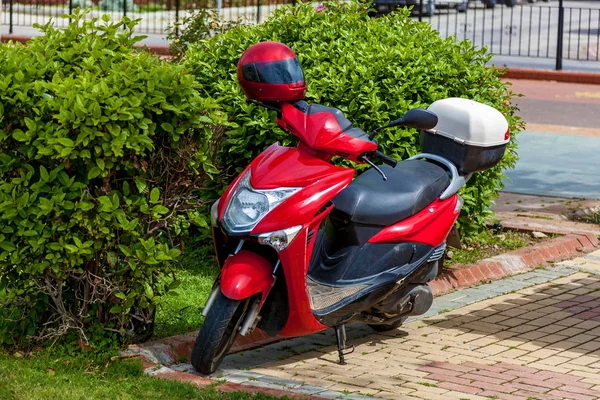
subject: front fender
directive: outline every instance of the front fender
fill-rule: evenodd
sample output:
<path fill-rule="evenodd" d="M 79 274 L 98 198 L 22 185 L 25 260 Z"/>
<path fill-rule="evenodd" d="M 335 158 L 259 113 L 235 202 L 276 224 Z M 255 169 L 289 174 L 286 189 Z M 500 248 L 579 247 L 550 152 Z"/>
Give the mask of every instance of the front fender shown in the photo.
<path fill-rule="evenodd" d="M 247 250 L 240 250 L 238 253 L 227 258 L 221 271 L 220 288 L 223 294 L 227 297 L 234 300 L 242 300 L 250 297 L 261 292 L 262 294 L 261 304 L 264 301 L 274 282 L 273 269 L 273 265 L 263 257 L 257 254 Z"/>

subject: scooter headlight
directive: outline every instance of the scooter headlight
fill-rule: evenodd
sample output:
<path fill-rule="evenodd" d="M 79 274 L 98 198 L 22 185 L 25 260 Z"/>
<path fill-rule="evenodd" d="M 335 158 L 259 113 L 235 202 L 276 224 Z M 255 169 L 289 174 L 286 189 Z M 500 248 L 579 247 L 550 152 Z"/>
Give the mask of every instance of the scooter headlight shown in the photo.
<path fill-rule="evenodd" d="M 286 199 L 301 189 L 299 188 L 283 188 L 271 190 L 261 190 L 255 189 L 251 186 L 250 181 L 251 174 L 249 170 L 240 180 L 230 200 L 224 215 L 223 221 L 226 229 L 233 233 L 243 234 L 251 231 L 266 214 Z"/>

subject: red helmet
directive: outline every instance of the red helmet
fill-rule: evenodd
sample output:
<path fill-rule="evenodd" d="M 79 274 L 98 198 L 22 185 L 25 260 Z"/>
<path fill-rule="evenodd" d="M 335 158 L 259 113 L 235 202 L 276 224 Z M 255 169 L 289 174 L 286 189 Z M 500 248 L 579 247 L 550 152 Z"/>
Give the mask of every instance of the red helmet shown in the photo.
<path fill-rule="evenodd" d="M 303 72 L 295 53 L 287 46 L 278 42 L 262 42 L 251 46 L 244 52 L 238 63 L 237 70 L 238 81 L 243 91 L 249 99 L 266 102 L 275 101 L 291 101 L 305 99 L 306 86 Z"/>

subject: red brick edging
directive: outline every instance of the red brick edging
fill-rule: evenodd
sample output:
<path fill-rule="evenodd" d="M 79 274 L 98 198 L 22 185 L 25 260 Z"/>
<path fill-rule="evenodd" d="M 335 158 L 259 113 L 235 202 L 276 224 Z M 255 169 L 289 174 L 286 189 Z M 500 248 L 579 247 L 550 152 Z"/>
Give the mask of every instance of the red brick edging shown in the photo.
<path fill-rule="evenodd" d="M 536 80 L 553 81 L 573 83 L 600 84 L 600 73 L 594 72 L 583 72 L 548 70 L 541 70 L 518 68 L 510 68 L 505 71 L 502 78 L 513 79 L 523 79 Z"/>
<path fill-rule="evenodd" d="M 599 247 L 600 243 L 596 235 L 587 232 L 568 233 L 567 235 L 483 260 L 477 263 L 468 265 L 464 268 L 444 272 L 429 284 L 434 295 L 440 295 L 456 289 L 469 287 L 482 282 L 499 279 L 511 275 L 525 272 L 550 262 L 562 261 L 576 256 L 580 253 L 590 252 Z"/>

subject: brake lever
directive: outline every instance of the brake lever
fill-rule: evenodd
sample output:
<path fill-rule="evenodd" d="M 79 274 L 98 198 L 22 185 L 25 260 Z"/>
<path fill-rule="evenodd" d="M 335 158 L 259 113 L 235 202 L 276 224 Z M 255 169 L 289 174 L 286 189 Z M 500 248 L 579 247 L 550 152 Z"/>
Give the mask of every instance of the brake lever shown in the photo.
<path fill-rule="evenodd" d="M 387 177 L 383 171 L 366 157 L 362 155 L 358 157 L 357 160 L 366 162 L 368 164 L 379 173 L 380 173 L 384 181 L 387 181 L 388 178 Z"/>

